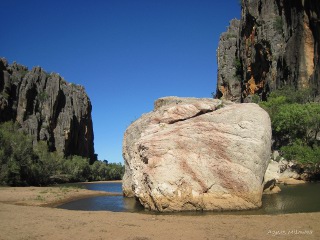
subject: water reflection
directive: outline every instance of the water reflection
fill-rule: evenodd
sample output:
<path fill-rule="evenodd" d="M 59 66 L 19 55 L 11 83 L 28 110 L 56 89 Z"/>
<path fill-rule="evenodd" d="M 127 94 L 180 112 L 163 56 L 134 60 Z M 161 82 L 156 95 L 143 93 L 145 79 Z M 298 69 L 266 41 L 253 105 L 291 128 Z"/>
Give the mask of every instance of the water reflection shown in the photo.
<path fill-rule="evenodd" d="M 101 196 L 97 197 L 90 198 L 84 199 L 82 199 L 67 203 L 60 206 L 58 207 L 61 208 L 71 210 L 100 211 L 105 210 L 103 211 L 125 212 L 135 212 L 142 211 L 144 210 L 142 206 L 141 205 L 139 206 L 137 202 L 133 199 L 127 198 L 122 197 L 124 196 Z"/>
<path fill-rule="evenodd" d="M 97 191 L 102 191 L 118 193 L 122 193 L 122 183 L 120 182 L 102 182 L 100 183 L 80 183 L 81 187 L 85 188 L 85 189 Z"/>
<path fill-rule="evenodd" d="M 280 214 L 287 213 L 310 212 L 320 212 L 320 183 L 311 183 L 296 186 L 281 186 L 282 191 L 280 193 L 271 195 L 264 195 L 262 199 L 263 203 L 262 208 L 255 210 L 236 212 L 221 212 L 217 213 L 213 212 L 190 212 L 178 213 L 185 215 L 196 215 L 219 214 L 248 214 L 252 215 L 261 214 Z M 59 208 L 74 210 L 101 211 L 101 210 L 119 212 L 145 212 L 142 206 L 133 198 L 126 198 L 122 196 L 101 196 L 90 198 L 77 200 L 72 202 L 61 205 Z M 83 184 L 86 189 L 121 193 L 122 189 L 121 183 L 93 183 L 89 184 Z"/>
<path fill-rule="evenodd" d="M 270 213 L 286 213 L 309 212 L 315 212 L 320 211 L 320 183 L 309 183 L 301 185 L 293 186 L 281 186 L 282 190 L 279 194 L 263 196 L 263 201 L 265 212 Z"/>

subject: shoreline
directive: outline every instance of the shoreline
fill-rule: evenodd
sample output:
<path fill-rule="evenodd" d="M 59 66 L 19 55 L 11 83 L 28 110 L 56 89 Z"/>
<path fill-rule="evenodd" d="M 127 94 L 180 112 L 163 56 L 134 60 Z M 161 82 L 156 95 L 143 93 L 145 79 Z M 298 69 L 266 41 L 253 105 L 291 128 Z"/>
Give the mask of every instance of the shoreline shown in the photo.
<path fill-rule="evenodd" d="M 0 203 L 13 204 L 11 205 L 34 206 L 47 207 L 54 208 L 58 206 L 75 200 L 87 198 L 91 197 L 104 196 L 122 196 L 122 193 L 116 193 L 101 191 L 96 191 L 78 188 L 73 185 L 56 185 L 58 186 L 40 187 L 0 187 Z"/>
<path fill-rule="evenodd" d="M 276 215 L 258 215 L 254 216 L 240 215 L 217 215 L 195 216 L 163 215 L 152 215 L 136 213 L 101 211 L 77 211 L 35 206 L 24 206 L 0 203 L 0 222 L 1 240 L 13 239 L 25 239 L 42 240 L 73 239 L 87 240 L 88 239 L 113 239 L 136 240 L 188 239 L 192 240 L 197 239 L 255 239 L 268 240 L 273 238 L 293 240 L 298 239 L 320 239 L 320 213 L 303 213 Z"/>
<path fill-rule="evenodd" d="M 97 184 L 102 183 L 122 183 L 122 180 L 107 180 L 103 181 L 98 181 L 84 182 L 79 182 L 77 183 L 84 184 L 88 184 L 99 183 Z M 77 184 L 76 182 L 75 184 Z"/>
<path fill-rule="evenodd" d="M 62 239 L 126 239 L 130 240 L 177 239 L 267 239 L 275 237 L 282 239 L 320 239 L 320 212 L 312 213 L 301 213 L 270 215 L 210 215 L 195 216 L 181 215 L 165 215 L 123 212 L 97 211 L 82 211 L 68 210 L 55 208 L 55 205 L 81 198 L 103 195 L 110 195 L 114 193 L 91 191 L 91 190 L 62 186 L 54 187 L 0 187 L 0 240 L 15 239 L 53 240 Z"/>

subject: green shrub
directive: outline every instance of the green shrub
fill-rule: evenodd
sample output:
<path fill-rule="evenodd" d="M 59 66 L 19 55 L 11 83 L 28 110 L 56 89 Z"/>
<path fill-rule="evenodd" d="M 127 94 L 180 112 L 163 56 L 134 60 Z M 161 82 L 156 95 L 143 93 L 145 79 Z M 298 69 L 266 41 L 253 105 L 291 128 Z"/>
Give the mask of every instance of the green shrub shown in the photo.
<path fill-rule="evenodd" d="M 111 164 L 107 164 L 107 180 L 121 180 L 123 176 L 124 172 L 124 166 L 122 164 L 118 163 L 109 163 Z"/>
<path fill-rule="evenodd" d="M 283 31 L 283 21 L 281 17 L 279 16 L 277 16 L 274 21 L 273 24 L 274 29 L 279 33 L 282 33 Z"/>
<path fill-rule="evenodd" d="M 289 160 L 295 160 L 301 163 L 318 169 L 320 161 L 320 144 L 317 138 L 320 132 L 320 104 L 318 103 L 312 102 L 313 96 L 312 92 L 308 89 L 299 90 L 295 90 L 291 88 L 287 88 L 275 91 L 274 91 L 269 97 L 267 102 L 259 102 L 260 106 L 264 108 L 269 113 L 272 124 L 273 137 L 275 141 L 274 148 L 280 148 L 285 158 Z"/>
<path fill-rule="evenodd" d="M 1 145 L 0 150 L 0 161 L 1 165 L 0 176 L 1 176 L 0 183 L 4 182 L 10 185 L 16 186 L 17 185 L 28 185 L 29 183 L 30 167 L 35 156 L 33 150 L 32 139 L 25 134 L 18 131 L 18 125 L 11 122 L 7 122 L 0 125 L 0 141 Z"/>
<path fill-rule="evenodd" d="M 78 156 L 72 156 L 64 161 L 63 164 L 64 173 L 67 174 L 72 182 L 83 181 L 88 181 L 90 178 L 90 172 L 91 172 L 89 164 L 89 160 L 85 158 Z"/>
<path fill-rule="evenodd" d="M 304 145 L 301 141 L 297 141 L 292 144 L 293 145 L 283 146 L 281 149 L 285 158 L 291 160 L 295 160 L 303 164 L 319 164 L 320 162 L 320 147 L 316 146 L 312 147 Z"/>
<path fill-rule="evenodd" d="M 241 82 L 242 80 L 242 72 L 243 74 L 241 60 L 239 58 L 235 58 L 234 62 L 233 64 L 236 70 L 234 76 L 235 78 L 236 76 L 237 80 Z"/>
<path fill-rule="evenodd" d="M 41 92 L 38 94 L 38 98 L 41 103 L 45 102 L 49 97 L 49 95 L 45 92 Z"/>
<path fill-rule="evenodd" d="M 79 181 L 110 180 L 121 180 L 124 172 L 124 166 L 120 164 L 97 161 L 90 165 L 88 159 L 78 156 L 72 156 L 66 159 L 55 152 L 49 152 L 48 147 L 46 142 L 40 141 L 33 146 L 33 141 L 28 135 L 20 131 L 18 123 L 8 122 L 0 124 L 0 185 L 20 186 L 33 185 L 47 185 L 56 181 L 61 182 L 70 181 L 74 182 Z"/>

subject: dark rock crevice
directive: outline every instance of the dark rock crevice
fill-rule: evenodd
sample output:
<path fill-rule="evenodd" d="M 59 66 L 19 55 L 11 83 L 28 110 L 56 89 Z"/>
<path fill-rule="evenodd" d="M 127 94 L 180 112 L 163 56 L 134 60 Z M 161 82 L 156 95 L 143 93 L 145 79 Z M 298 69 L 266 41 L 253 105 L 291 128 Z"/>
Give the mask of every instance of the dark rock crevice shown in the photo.
<path fill-rule="evenodd" d="M 192 116 L 185 118 L 174 120 L 168 122 L 168 124 L 173 124 L 179 122 L 181 122 L 192 119 L 207 113 L 213 112 L 215 110 L 211 110 L 207 109 L 205 110 L 201 110 L 196 114 Z"/>

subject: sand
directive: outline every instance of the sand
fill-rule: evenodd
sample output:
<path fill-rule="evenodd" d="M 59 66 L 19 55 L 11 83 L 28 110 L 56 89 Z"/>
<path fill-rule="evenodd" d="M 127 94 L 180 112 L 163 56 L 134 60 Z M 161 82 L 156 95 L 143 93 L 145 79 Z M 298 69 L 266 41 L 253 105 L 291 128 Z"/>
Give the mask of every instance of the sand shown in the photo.
<path fill-rule="evenodd" d="M 101 195 L 107 193 L 73 188 L 49 187 L 41 188 L 29 187 L 27 188 L 0 188 L 0 240 L 20 239 L 25 240 L 34 240 L 41 239 L 45 240 L 72 239 L 110 239 L 118 239 L 145 240 L 152 239 L 170 240 L 181 239 L 305 239 L 320 239 L 320 213 L 304 213 L 298 214 L 249 216 L 237 215 L 209 215 L 197 216 L 163 215 L 136 213 L 119 213 L 103 211 L 75 211 L 52 208 L 60 203 L 83 197 Z"/>

